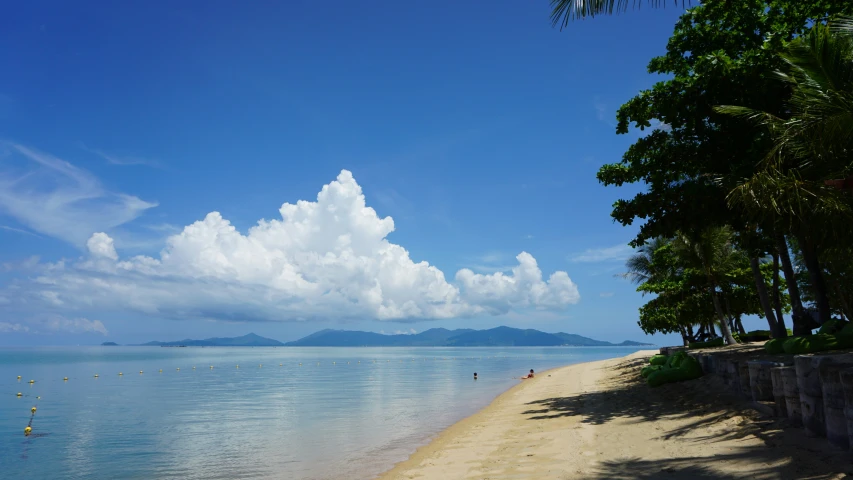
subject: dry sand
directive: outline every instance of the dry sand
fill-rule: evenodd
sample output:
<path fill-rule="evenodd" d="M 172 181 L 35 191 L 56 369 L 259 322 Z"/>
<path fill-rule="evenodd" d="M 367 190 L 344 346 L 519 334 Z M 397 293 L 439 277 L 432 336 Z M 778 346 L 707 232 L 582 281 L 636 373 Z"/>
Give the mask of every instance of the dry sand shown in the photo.
<path fill-rule="evenodd" d="M 716 377 L 707 376 L 697 380 L 650 389 L 639 378 L 639 368 L 653 352 L 645 350 L 624 358 L 569 366 L 547 371 L 508 390 L 482 411 L 450 427 L 429 444 L 379 478 L 383 480 L 418 479 L 730 479 L 830 479 L 853 478 L 853 455 L 831 448 L 825 439 L 807 439 L 801 429 L 788 427 L 787 421 L 760 416 L 746 401 L 726 393 Z"/>

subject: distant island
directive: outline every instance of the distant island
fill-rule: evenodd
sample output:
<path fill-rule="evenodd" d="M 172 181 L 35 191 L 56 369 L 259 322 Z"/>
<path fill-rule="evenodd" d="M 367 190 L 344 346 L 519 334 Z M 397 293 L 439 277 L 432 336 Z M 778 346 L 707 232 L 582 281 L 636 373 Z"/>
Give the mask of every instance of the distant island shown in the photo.
<path fill-rule="evenodd" d="M 563 333 L 547 333 L 532 329 L 520 329 L 503 326 L 485 330 L 458 329 L 452 330 L 441 328 L 430 329 L 417 334 L 401 334 L 389 335 L 370 332 L 325 329 L 295 341 L 285 343 L 286 346 L 321 346 L 326 347 L 361 346 L 442 346 L 465 347 L 498 346 L 643 346 L 651 344 L 631 341 L 627 341 L 617 344 L 592 339 L 578 335 Z"/>
<path fill-rule="evenodd" d="M 105 346 L 118 346 L 118 344 L 114 342 L 104 342 L 100 345 Z"/>
<path fill-rule="evenodd" d="M 632 341 L 626 341 L 616 344 L 567 333 L 547 333 L 532 329 L 519 329 L 504 326 L 486 330 L 433 328 L 417 334 L 383 334 L 372 332 L 325 329 L 295 341 L 284 343 L 252 333 L 241 337 L 221 338 L 215 337 L 202 340 L 188 339 L 168 342 L 154 341 L 135 346 L 188 347 L 221 347 L 225 346 L 246 347 L 284 346 L 341 347 L 375 347 L 379 346 L 398 347 L 426 346 L 435 347 L 544 346 L 646 346 L 651 344 Z M 115 343 L 105 341 L 104 345 Z"/>

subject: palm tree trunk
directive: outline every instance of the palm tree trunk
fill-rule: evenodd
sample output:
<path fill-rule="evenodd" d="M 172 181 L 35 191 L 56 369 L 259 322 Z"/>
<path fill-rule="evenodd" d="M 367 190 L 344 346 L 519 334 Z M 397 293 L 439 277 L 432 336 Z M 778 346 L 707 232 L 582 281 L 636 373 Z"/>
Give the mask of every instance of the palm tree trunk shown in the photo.
<path fill-rule="evenodd" d="M 742 323 L 740 314 L 738 314 L 735 318 L 735 322 L 734 322 L 740 335 L 744 335 L 744 337 L 747 333 Z"/>
<path fill-rule="evenodd" d="M 799 235 L 798 238 L 802 252 L 804 261 L 811 281 L 815 299 L 815 303 L 818 310 L 819 322 L 821 325 L 831 320 L 831 312 L 828 299 L 826 283 L 819 260 L 816 247 L 806 235 Z"/>
<path fill-rule="evenodd" d="M 733 337 L 726 318 L 725 317 L 721 303 L 714 288 L 709 286 L 709 292 L 711 295 L 714 307 L 720 322 L 720 329 L 727 345 L 734 345 L 737 343 Z"/>
<path fill-rule="evenodd" d="M 783 312 L 780 289 L 779 262 L 779 254 L 773 254 L 773 295 L 772 297 L 777 318 L 781 337 L 778 338 L 783 338 L 787 337 L 787 331 L 783 316 Z"/>
<path fill-rule="evenodd" d="M 775 236 L 777 251 L 780 257 L 792 308 L 793 333 L 795 336 L 806 335 L 811 333 L 810 323 L 803 307 L 799 290 L 788 249 L 787 243 L 783 235 L 779 234 Z"/>
<path fill-rule="evenodd" d="M 760 269 L 759 259 L 756 257 L 750 257 L 750 264 L 757 290 L 759 300 L 765 315 L 773 338 L 782 338 L 783 336 L 780 332 L 779 325 L 772 307 L 768 293 L 765 280 Z"/>
<path fill-rule="evenodd" d="M 843 293 L 843 291 L 837 278 L 830 276 L 830 280 L 833 285 L 842 307 L 842 316 L 846 316 L 848 319 L 851 318 L 849 305 Z"/>

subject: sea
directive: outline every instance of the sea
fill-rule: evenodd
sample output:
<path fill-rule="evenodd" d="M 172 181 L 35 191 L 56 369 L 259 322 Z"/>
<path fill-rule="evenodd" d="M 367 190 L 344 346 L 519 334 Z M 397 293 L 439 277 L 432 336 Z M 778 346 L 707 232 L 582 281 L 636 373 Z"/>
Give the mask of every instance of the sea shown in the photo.
<path fill-rule="evenodd" d="M 636 351 L 638 347 L 432 347 L 336 348 L 290 347 L 96 347 L 0 348 L 0 477 L 13 479 L 370 479 L 390 468 L 447 427 L 489 404 L 496 396 L 519 382 L 518 378 L 532 368 L 537 372 L 560 366 L 623 356 Z"/>

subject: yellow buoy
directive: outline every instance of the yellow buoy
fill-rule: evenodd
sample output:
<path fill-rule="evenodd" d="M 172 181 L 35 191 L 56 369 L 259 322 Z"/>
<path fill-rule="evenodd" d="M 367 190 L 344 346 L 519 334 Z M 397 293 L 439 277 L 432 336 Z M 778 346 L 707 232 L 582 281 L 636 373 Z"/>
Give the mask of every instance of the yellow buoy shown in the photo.
<path fill-rule="evenodd" d="M 143 374 L 143 371 L 141 370 L 138 372 L 141 374 Z"/>
<path fill-rule="evenodd" d="M 121 376 L 124 374 L 121 372 L 120 371 L 118 375 Z"/>
<path fill-rule="evenodd" d="M 193 365 L 192 369 L 196 369 L 195 365 L 194 367 Z"/>
<path fill-rule="evenodd" d="M 210 368 L 211 369 L 215 368 L 211 365 Z"/>
<path fill-rule="evenodd" d="M 336 364 L 336 362 L 333 362 L 333 364 Z"/>
<path fill-rule="evenodd" d="M 31 413 L 34 413 L 32 414 L 36 413 L 37 408 L 35 406 L 31 408 Z"/>
<path fill-rule="evenodd" d="M 38 399 L 40 399 L 40 396 L 35 397 Z"/>
<path fill-rule="evenodd" d="M 162 369 L 159 369 L 159 372 L 162 373 Z"/>
<path fill-rule="evenodd" d="M 25 435 L 29 435 L 31 433 L 32 429 L 30 426 L 26 426 L 24 430 Z"/>
<path fill-rule="evenodd" d="M 259 364 L 259 368 L 262 367 L 262 364 Z"/>
<path fill-rule="evenodd" d="M 95 374 L 94 377 L 97 378 L 100 376 L 97 374 Z"/>
<path fill-rule="evenodd" d="M 20 393 L 16 393 L 18 394 L 15 396 L 20 397 L 22 396 L 22 393 L 18 392 Z"/>
<path fill-rule="evenodd" d="M 17 376 L 18 381 L 19 380 L 22 378 L 19 374 L 19 376 Z"/>
<path fill-rule="evenodd" d="M 30 380 L 29 383 L 32 384 L 36 382 L 34 380 Z"/>
<path fill-rule="evenodd" d="M 236 368 L 239 368 L 239 365 L 236 365 Z"/>
<path fill-rule="evenodd" d="M 178 367 L 175 369 L 178 371 L 181 369 Z"/>
<path fill-rule="evenodd" d="M 64 377 L 63 380 L 66 381 L 68 380 L 68 377 Z"/>
<path fill-rule="evenodd" d="M 282 362 L 281 364 L 280 362 L 280 366 L 283 366 Z"/>
<path fill-rule="evenodd" d="M 302 366 L 302 363 L 299 363 L 299 366 Z"/>

